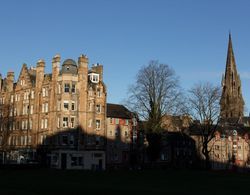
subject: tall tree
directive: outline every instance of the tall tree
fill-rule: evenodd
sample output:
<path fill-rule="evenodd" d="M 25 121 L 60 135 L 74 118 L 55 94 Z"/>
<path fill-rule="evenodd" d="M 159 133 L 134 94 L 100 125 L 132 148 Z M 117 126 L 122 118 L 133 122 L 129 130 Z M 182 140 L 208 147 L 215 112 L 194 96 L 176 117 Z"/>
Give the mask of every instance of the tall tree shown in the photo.
<path fill-rule="evenodd" d="M 148 150 L 152 161 L 157 159 L 159 157 L 160 149 L 162 126 L 161 128 L 162 118 L 165 114 L 170 114 L 177 113 L 180 109 L 180 105 L 181 96 L 178 79 L 175 74 L 174 70 L 167 65 L 166 64 L 162 64 L 157 61 L 150 61 L 148 65 L 142 67 L 139 71 L 137 75 L 135 84 L 132 85 L 129 90 L 129 94 L 130 94 L 128 102 L 129 107 L 137 113 L 142 119 L 146 121 L 146 134 L 149 145 Z"/>
<path fill-rule="evenodd" d="M 190 114 L 195 120 L 200 121 L 193 126 L 199 131 L 199 135 L 201 139 L 201 151 L 205 158 L 206 168 L 209 169 L 210 167 L 210 161 L 209 154 L 211 150 L 209 147 L 209 143 L 213 138 L 219 122 L 220 107 L 219 103 L 221 95 L 220 87 L 215 86 L 208 82 L 204 83 L 199 83 L 194 85 L 189 91 L 188 105 L 189 105 Z"/>

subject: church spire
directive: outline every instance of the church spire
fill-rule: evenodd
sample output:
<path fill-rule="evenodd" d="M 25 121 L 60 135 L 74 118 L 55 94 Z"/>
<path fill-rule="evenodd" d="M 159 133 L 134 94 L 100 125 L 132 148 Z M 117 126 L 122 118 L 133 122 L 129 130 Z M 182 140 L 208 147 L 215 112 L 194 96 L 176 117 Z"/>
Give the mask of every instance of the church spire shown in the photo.
<path fill-rule="evenodd" d="M 221 109 L 220 116 L 225 119 L 228 118 L 238 118 L 243 116 L 244 110 L 244 101 L 242 96 L 241 87 L 241 83 L 240 78 L 237 72 L 237 70 L 233 49 L 232 42 L 231 33 L 229 33 L 229 37 L 227 55 L 226 65 L 225 76 L 223 76 L 222 81 L 222 87 L 223 89 L 221 98 L 220 103 Z"/>
<path fill-rule="evenodd" d="M 236 65 L 234 55 L 232 43 L 231 33 L 229 33 L 228 49 L 227 54 L 226 69 L 226 73 L 229 73 L 231 70 L 236 71 L 237 71 L 236 69 Z"/>

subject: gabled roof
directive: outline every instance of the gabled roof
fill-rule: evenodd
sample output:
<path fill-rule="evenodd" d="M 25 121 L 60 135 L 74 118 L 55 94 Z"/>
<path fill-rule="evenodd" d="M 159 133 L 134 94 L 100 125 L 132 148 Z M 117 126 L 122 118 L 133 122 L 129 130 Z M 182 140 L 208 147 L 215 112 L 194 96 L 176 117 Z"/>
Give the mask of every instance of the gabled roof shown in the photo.
<path fill-rule="evenodd" d="M 132 112 L 129 111 L 125 106 L 117 104 L 113 104 L 107 103 L 107 117 L 110 118 L 119 118 L 128 119 L 132 118 Z"/>
<path fill-rule="evenodd" d="M 26 64 L 23 64 L 22 68 L 19 74 L 18 79 L 16 84 L 18 84 L 19 79 L 22 74 L 26 74 L 28 77 L 25 78 L 29 80 L 27 81 L 30 82 L 32 86 L 35 86 L 36 77 L 36 73 L 35 69 L 30 68 L 29 70 Z"/>

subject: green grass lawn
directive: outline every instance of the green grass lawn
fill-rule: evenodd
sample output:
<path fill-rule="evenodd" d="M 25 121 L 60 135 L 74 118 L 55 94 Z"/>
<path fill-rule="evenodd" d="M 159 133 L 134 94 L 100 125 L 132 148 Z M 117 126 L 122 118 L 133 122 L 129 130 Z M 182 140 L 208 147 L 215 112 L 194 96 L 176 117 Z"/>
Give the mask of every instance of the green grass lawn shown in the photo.
<path fill-rule="evenodd" d="M 0 195 L 7 194 L 80 194 L 98 194 L 102 195 L 119 194 L 151 194 L 155 195 L 160 194 L 201 194 L 208 195 L 223 194 L 250 194 L 250 173 L 237 173 L 213 172 L 199 171 L 177 170 L 164 170 L 132 171 L 97 172 L 79 171 L 68 171 L 54 170 L 41 169 L 37 170 L 0 170 Z"/>

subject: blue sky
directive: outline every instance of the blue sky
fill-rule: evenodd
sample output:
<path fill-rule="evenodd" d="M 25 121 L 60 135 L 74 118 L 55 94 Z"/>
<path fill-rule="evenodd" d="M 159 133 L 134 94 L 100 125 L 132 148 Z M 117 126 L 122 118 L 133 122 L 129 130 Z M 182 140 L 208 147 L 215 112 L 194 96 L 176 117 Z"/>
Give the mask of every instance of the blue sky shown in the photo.
<path fill-rule="evenodd" d="M 181 86 L 186 90 L 199 81 L 209 81 L 220 86 L 221 76 L 225 69 L 229 29 L 232 33 L 233 45 L 238 71 L 241 75 L 245 104 L 250 112 L 250 62 L 249 58 L 250 50 L 250 1 L 246 0 L 171 0 L 71 0 L 45 0 L 41 1 L 29 0 L 0 0 L 0 72 L 5 76 L 8 70 L 15 71 L 17 77 L 23 63 L 34 66 L 40 57 L 46 61 L 46 72 L 51 72 L 51 59 L 57 53 L 61 54 L 62 61 L 68 58 L 77 59 L 80 54 L 85 54 L 89 57 L 90 65 L 97 62 L 104 65 L 104 77 L 108 90 L 108 102 L 121 103 L 127 96 L 128 86 L 134 82 L 137 73 L 141 66 L 146 64 L 151 60 L 159 60 L 159 62 L 168 64 L 173 68 L 180 79 Z"/>

